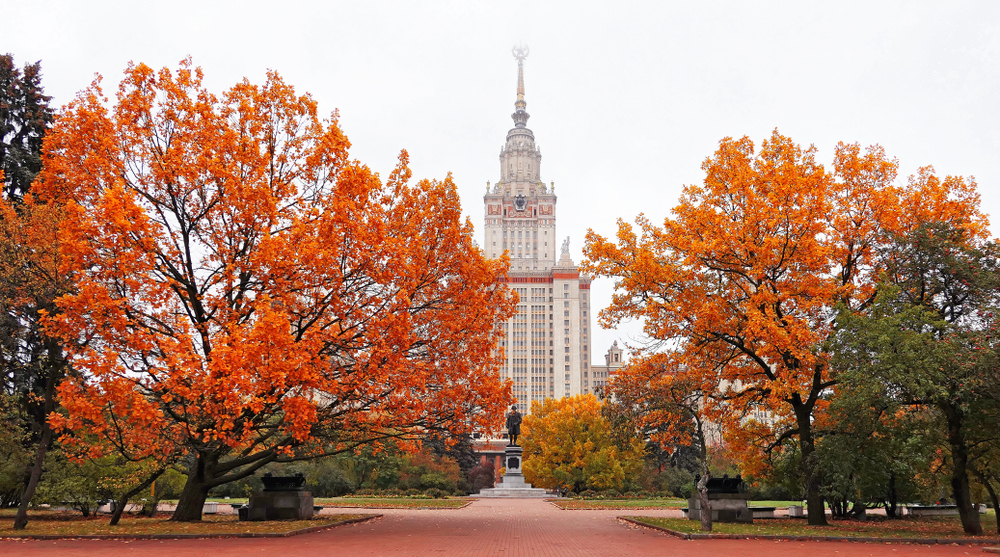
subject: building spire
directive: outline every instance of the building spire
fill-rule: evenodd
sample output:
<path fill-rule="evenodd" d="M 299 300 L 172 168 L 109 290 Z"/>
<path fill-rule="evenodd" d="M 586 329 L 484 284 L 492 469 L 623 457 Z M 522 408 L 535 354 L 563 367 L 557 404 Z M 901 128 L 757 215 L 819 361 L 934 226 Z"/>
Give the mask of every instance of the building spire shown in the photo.
<path fill-rule="evenodd" d="M 529 54 L 529 47 L 522 45 L 513 46 L 512 53 L 518 63 L 518 75 L 517 98 L 515 105 L 516 110 L 512 117 L 515 123 L 515 128 L 524 128 L 529 117 L 525 109 L 526 105 L 524 97 L 523 62 Z"/>

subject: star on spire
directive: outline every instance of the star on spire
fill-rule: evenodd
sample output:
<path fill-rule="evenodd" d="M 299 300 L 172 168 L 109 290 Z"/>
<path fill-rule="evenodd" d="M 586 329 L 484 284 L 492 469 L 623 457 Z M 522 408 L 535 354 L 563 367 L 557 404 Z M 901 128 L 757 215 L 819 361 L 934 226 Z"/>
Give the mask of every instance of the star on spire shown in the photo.
<path fill-rule="evenodd" d="M 530 115 L 525 111 L 526 105 L 524 98 L 523 62 L 527 57 L 529 53 L 529 48 L 522 44 L 512 47 L 512 53 L 518 63 L 518 75 L 517 98 L 515 105 L 516 110 L 512 117 L 515 123 L 515 127 L 520 128 L 526 127 L 526 122 Z"/>

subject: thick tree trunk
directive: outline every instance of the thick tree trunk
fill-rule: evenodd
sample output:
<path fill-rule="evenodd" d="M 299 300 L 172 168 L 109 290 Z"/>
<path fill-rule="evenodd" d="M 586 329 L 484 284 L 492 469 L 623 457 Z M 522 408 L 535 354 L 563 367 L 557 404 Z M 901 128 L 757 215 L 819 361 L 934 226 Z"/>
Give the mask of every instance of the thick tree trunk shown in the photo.
<path fill-rule="evenodd" d="M 249 476 L 262 467 L 276 460 L 277 454 L 272 451 L 263 451 L 251 457 L 240 460 L 238 464 L 231 462 L 220 464 L 221 453 L 205 452 L 198 455 L 187 473 L 187 480 L 171 520 L 178 521 L 200 521 L 202 517 L 202 510 L 210 489 Z"/>
<path fill-rule="evenodd" d="M 54 393 L 57 374 L 60 365 L 61 349 L 51 341 L 46 342 L 49 353 L 49 372 L 46 380 L 44 410 L 44 416 L 39 425 L 42 429 L 42 433 L 35 459 L 26 488 L 23 492 L 13 525 L 15 530 L 23 530 L 27 524 L 27 510 L 39 482 L 43 469 L 44 461 L 47 450 L 51 443 L 53 434 L 47 420 L 48 415 L 54 410 Z M 60 356 L 55 355 L 52 350 L 60 350 Z"/>
<path fill-rule="evenodd" d="M 701 530 L 707 532 L 711 532 L 713 527 L 712 518 L 712 511 L 710 501 L 708 497 L 707 484 L 710 474 L 706 465 L 703 469 L 704 473 L 697 483 L 697 490 L 701 508 L 700 510 Z"/>
<path fill-rule="evenodd" d="M 187 480 L 179 499 L 178 504 L 171 518 L 174 521 L 201 521 L 203 508 L 210 487 L 207 483 L 206 467 L 203 458 L 199 456 L 188 473 Z"/>
<path fill-rule="evenodd" d="M 978 512 L 972 502 L 969 478 L 969 462 L 967 446 L 964 439 L 963 422 L 961 411 L 948 405 L 943 407 L 948 423 L 948 438 L 952 454 L 953 470 L 951 481 L 953 495 L 958 509 L 964 532 L 971 535 L 983 535 L 983 530 L 979 518 Z"/>
<path fill-rule="evenodd" d="M 804 404 L 800 403 L 794 406 L 798 428 L 800 447 L 802 458 L 802 470 L 805 481 L 807 508 L 807 519 L 809 525 L 828 525 L 825 514 L 824 501 L 821 491 L 820 471 L 816 461 L 815 444 L 812 435 L 810 410 Z"/>
<path fill-rule="evenodd" d="M 176 508 L 171 518 L 174 521 L 201 521 L 204 503 L 207 498 L 209 488 L 191 476 L 189 476 L 181 495 Z"/>

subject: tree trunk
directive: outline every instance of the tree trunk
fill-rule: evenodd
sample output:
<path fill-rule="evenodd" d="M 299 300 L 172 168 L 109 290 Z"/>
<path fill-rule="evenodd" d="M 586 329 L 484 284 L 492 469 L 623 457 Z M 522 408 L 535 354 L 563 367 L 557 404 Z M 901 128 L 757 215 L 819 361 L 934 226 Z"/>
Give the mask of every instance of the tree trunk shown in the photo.
<path fill-rule="evenodd" d="M 203 508 L 206 499 L 210 488 L 207 484 L 206 469 L 204 460 L 200 455 L 188 473 L 187 480 L 179 499 L 178 504 L 171 518 L 174 521 L 201 521 Z"/>
<path fill-rule="evenodd" d="M 1000 501 L 990 479 L 977 470 L 973 468 L 972 471 L 979 479 L 987 491 L 991 501 L 992 507 L 994 510 L 998 534 L 1000 534 Z"/>
<path fill-rule="evenodd" d="M 888 500 L 886 506 L 886 513 L 889 518 L 897 518 L 897 509 L 898 495 L 896 487 L 896 477 L 894 471 L 889 473 Z"/>
<path fill-rule="evenodd" d="M 27 524 L 27 510 L 39 482 L 43 469 L 44 461 L 47 450 L 52 440 L 53 433 L 47 421 L 47 417 L 54 409 L 54 393 L 57 370 L 59 365 L 56 355 L 50 350 L 62 350 L 56 344 L 53 348 L 54 343 L 49 340 L 49 359 L 48 363 L 49 369 L 45 391 L 44 416 L 39 425 L 42 429 L 42 433 L 35 459 L 27 485 L 22 494 L 20 502 L 13 525 L 14 530 L 23 530 Z"/>
<path fill-rule="evenodd" d="M 948 422 L 948 438 L 952 454 L 953 468 L 951 483 L 953 494 L 960 516 L 964 532 L 971 535 L 983 535 L 983 530 L 979 518 L 978 512 L 972 502 L 969 478 L 968 454 L 964 435 L 961 411 L 949 405 L 943 405 L 944 412 Z"/>
<path fill-rule="evenodd" d="M 984 481 L 984 484 L 990 497 L 995 516 L 997 531 L 1000 535 L 1000 500 L 990 481 Z"/>
<path fill-rule="evenodd" d="M 161 467 L 150 476 L 142 483 L 127 492 L 122 496 L 118 500 L 111 518 L 110 525 L 116 527 L 130 499 L 150 486 L 166 469 Z"/>
<path fill-rule="evenodd" d="M 812 435 L 810 410 L 803 402 L 794 405 L 798 429 L 802 462 L 802 470 L 805 480 L 808 524 L 815 526 L 819 525 L 823 526 L 828 525 L 825 514 L 824 501 L 821 490 L 820 474 L 816 460 L 815 445 Z"/>
<path fill-rule="evenodd" d="M 700 510 L 701 530 L 707 532 L 711 532 L 713 527 L 712 518 L 712 510 L 707 490 L 707 483 L 710 477 L 709 469 L 705 466 L 703 475 L 697 483 L 697 490 L 701 508 Z"/>

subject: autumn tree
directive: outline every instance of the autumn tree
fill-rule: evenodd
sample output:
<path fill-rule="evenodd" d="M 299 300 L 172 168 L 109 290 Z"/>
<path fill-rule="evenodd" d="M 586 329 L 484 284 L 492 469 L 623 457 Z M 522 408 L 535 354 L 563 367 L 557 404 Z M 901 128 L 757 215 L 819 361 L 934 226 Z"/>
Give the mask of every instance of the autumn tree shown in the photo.
<path fill-rule="evenodd" d="M 970 482 L 977 467 L 976 456 L 994 452 L 1000 441 L 995 425 L 1000 417 L 1000 378 L 998 372 L 1000 341 L 1000 246 L 968 237 L 968 232 L 949 223 L 925 223 L 898 241 L 892 250 L 899 255 L 886 271 L 886 285 L 868 312 L 861 314 L 844 312 L 835 345 L 837 367 L 842 370 L 842 381 L 853 386 L 865 385 L 875 390 L 873 398 L 898 409 L 916 409 L 924 419 L 924 430 L 940 432 L 943 453 L 949 456 L 950 483 L 965 532 L 980 536 L 983 530 L 971 496 Z"/>
<path fill-rule="evenodd" d="M 644 449 L 643 440 L 637 436 L 617 442 L 610 425 L 601 414 L 601 403 L 594 395 L 579 395 L 561 399 L 547 398 L 543 402 L 533 401 L 531 413 L 522 422 L 523 468 L 525 478 L 534 485 L 548 489 L 562 489 L 579 493 L 585 490 L 621 490 L 635 475 L 641 466 Z"/>
<path fill-rule="evenodd" d="M 491 429 L 511 400 L 509 386 L 498 380 L 494 324 L 513 312 L 514 295 L 500 284 L 508 263 L 486 259 L 472 241 L 472 224 L 462 220 L 458 194 L 452 180 L 411 182 L 405 151 L 387 180 L 347 156 L 349 144 L 334 116 L 322 120 L 311 97 L 297 94 L 273 71 L 262 86 L 245 80 L 218 97 L 202 86 L 202 72 L 186 60 L 177 71 L 130 64 L 113 103 L 106 102 L 98 80 L 64 109 L 47 138 L 44 169 L 35 187 L 46 199 L 66 203 L 64 268 L 80 273 L 76 291 L 59 299 L 60 314 L 47 325 L 74 346 L 70 357 L 79 374 L 62 383 L 58 392 L 68 414 L 52 416 L 67 447 L 92 456 L 113 450 L 133 461 L 182 462 L 188 477 L 173 519 L 198 521 L 208 490 L 251 474 L 268 463 L 336 454 L 379 439 L 421 437 L 431 430 Z"/>
<path fill-rule="evenodd" d="M 670 343 L 705 376 L 701 383 L 714 389 L 712 407 L 732 450 L 742 453 L 745 471 L 752 473 L 767 460 L 761 454 L 784 446 L 785 439 L 797 439 L 811 524 L 825 524 L 814 424 L 837 380 L 825 343 L 834 331 L 835 305 L 842 304 L 854 312 L 872 303 L 883 264 L 879 247 L 890 241 L 891 233 L 912 229 L 921 221 L 948 220 L 978 236 L 986 233 L 973 180 L 959 177 L 937 178 L 931 169 L 924 169 L 903 188 L 895 184 L 897 164 L 875 146 L 864 151 L 857 145 L 838 144 L 831 172 L 816 160 L 816 148 L 804 149 L 776 131 L 757 148 L 749 138 L 722 140 L 716 153 L 703 162 L 704 183 L 685 187 L 680 202 L 660 227 L 642 215 L 637 220 L 638 229 L 620 220 L 615 243 L 591 231 L 587 235 L 585 268 L 594 275 L 614 278 L 617 286 L 612 305 L 601 312 L 601 325 L 609 328 L 626 319 L 644 319 L 644 331 L 651 339 Z"/>

